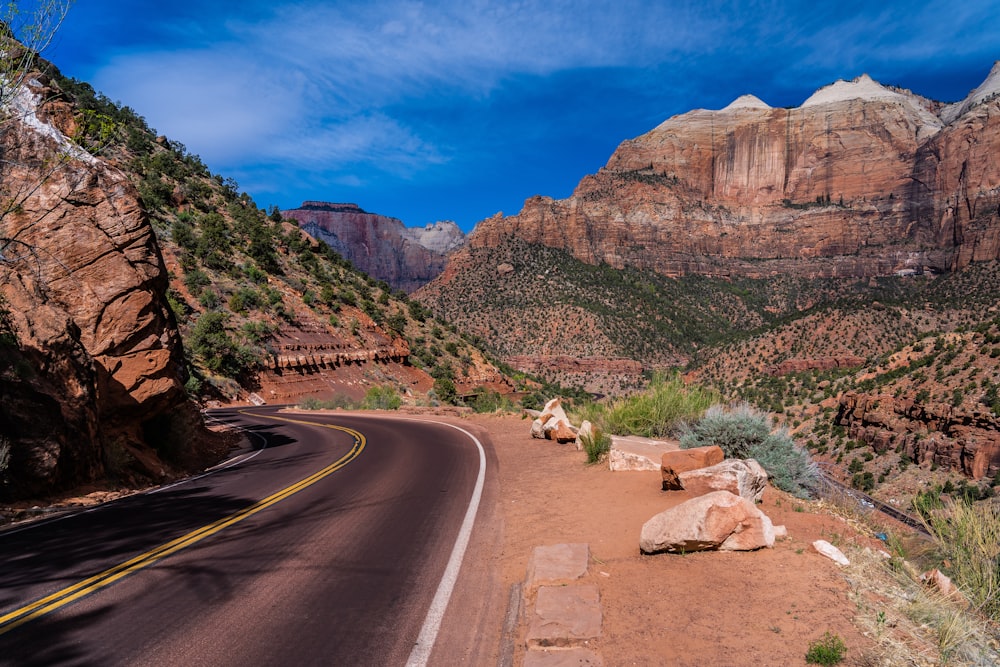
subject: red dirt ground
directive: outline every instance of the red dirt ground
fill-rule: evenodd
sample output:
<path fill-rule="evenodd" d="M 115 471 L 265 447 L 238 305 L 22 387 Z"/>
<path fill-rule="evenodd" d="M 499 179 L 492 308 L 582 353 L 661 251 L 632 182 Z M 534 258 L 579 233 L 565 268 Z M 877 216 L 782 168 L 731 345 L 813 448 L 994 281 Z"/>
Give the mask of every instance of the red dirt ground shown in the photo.
<path fill-rule="evenodd" d="M 524 579 L 529 556 L 535 546 L 567 542 L 588 542 L 593 556 L 588 578 L 599 585 L 604 616 L 603 637 L 589 645 L 599 651 L 607 665 L 668 665 L 685 666 L 804 665 L 809 644 L 829 631 L 842 637 L 848 648 L 848 660 L 875 646 L 854 625 L 855 606 L 848 598 L 848 586 L 836 564 L 814 552 L 810 543 L 823 538 L 837 545 L 856 543 L 878 548 L 879 542 L 855 533 L 846 521 L 769 487 L 760 508 L 778 525 L 786 524 L 790 537 L 778 541 L 774 548 L 742 553 L 707 552 L 682 555 L 641 555 L 638 546 L 640 528 L 647 519 L 687 498 L 686 492 L 662 492 L 659 472 L 612 472 L 604 465 L 586 465 L 586 456 L 574 447 L 530 438 L 529 421 L 509 416 L 476 416 L 459 419 L 466 427 L 482 427 L 495 447 L 499 479 L 499 520 L 503 528 L 500 560 L 505 588 Z M 517 640 L 516 665 L 523 659 L 523 623 Z"/>

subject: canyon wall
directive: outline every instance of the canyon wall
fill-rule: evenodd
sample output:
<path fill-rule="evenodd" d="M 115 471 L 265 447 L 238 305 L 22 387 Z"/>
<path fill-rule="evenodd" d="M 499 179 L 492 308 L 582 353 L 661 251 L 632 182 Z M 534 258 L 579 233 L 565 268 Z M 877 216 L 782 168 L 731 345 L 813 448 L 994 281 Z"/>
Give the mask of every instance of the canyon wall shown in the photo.
<path fill-rule="evenodd" d="M 5 206 L 0 219 L 0 289 L 11 330 L 0 350 L 0 433 L 10 449 L 2 489 L 18 496 L 90 481 L 110 471 L 125 476 L 132 461 L 145 460 L 147 474 L 163 475 L 154 450 L 170 445 L 166 440 L 182 431 L 189 437 L 201 425 L 197 411 L 186 399 L 184 359 L 179 335 L 166 299 L 167 275 L 154 235 L 134 189 L 125 175 L 66 139 L 74 133 L 72 109 L 57 100 L 39 75 L 10 102 L 0 129 L 0 149 L 5 157 L 0 186 Z M 190 437 L 174 453 L 195 445 Z"/>
<path fill-rule="evenodd" d="M 956 270 L 974 261 L 1000 258 L 1000 164 L 993 158 L 1000 150 L 1000 62 L 982 85 L 960 103 L 947 107 L 904 90 L 885 87 L 864 76 L 850 82 L 841 81 L 818 91 L 796 109 L 772 108 L 752 96 L 741 97 L 720 111 L 695 110 L 672 118 L 642 136 L 623 142 L 600 171 L 583 179 L 568 200 L 532 197 L 517 216 L 497 215 L 480 223 L 469 239 L 473 246 L 495 246 L 509 236 L 566 250 L 585 262 L 650 269 L 666 275 L 864 277 Z"/>
<path fill-rule="evenodd" d="M 306 201 L 299 208 L 281 212 L 284 217 L 296 220 L 302 229 L 315 238 L 324 241 L 361 271 L 379 280 L 383 280 L 395 289 L 412 292 L 439 275 L 445 268 L 448 253 L 465 244 L 465 236 L 454 222 L 437 222 L 421 228 L 407 228 L 397 219 L 366 212 L 355 204 Z"/>

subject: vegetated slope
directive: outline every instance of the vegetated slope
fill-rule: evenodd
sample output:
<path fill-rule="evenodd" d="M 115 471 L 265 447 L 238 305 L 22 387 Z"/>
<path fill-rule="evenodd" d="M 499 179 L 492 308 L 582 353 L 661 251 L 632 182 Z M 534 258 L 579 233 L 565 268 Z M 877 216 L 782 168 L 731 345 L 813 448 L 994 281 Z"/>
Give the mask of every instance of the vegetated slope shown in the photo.
<path fill-rule="evenodd" d="M 114 137 L 104 151 L 105 158 L 121 167 L 134 182 L 150 218 L 170 276 L 168 300 L 179 325 L 192 374 L 186 388 L 195 396 L 245 400 L 252 391 L 267 401 L 288 402 L 305 397 L 328 398 L 341 393 L 356 399 L 373 385 L 389 384 L 413 400 L 424 399 L 435 378 L 445 377 L 457 384 L 459 393 L 489 383 L 506 388 L 506 380 L 478 349 L 405 295 L 360 272 L 327 245 L 312 239 L 274 209 L 265 214 L 233 181 L 213 173 L 180 143 L 157 135 L 132 109 L 114 104 L 84 83 L 60 79 L 62 86 L 84 116 L 98 120 L 94 127 Z"/>
<path fill-rule="evenodd" d="M 714 350 L 689 377 L 714 386 L 731 399 L 745 399 L 780 416 L 800 441 L 847 483 L 905 507 L 919 493 L 948 487 L 965 494 L 966 480 L 975 481 L 977 498 L 1000 483 L 1000 324 L 996 295 L 1000 285 L 1000 263 L 973 264 L 967 270 L 931 279 L 917 278 L 887 279 L 872 287 L 866 299 L 846 299 Z"/>
<path fill-rule="evenodd" d="M 641 385 L 643 372 L 665 367 L 712 364 L 717 345 L 736 340 L 751 340 L 755 333 L 798 319 L 818 309 L 837 306 L 853 317 L 867 317 L 871 302 L 924 301 L 932 297 L 917 286 L 939 284 L 914 277 L 891 277 L 872 282 L 853 279 L 808 279 L 792 277 L 723 279 L 692 275 L 672 279 L 650 271 L 585 264 L 563 251 L 509 237 L 498 246 L 472 247 L 455 255 L 444 275 L 413 295 L 438 313 L 478 336 L 491 350 L 514 366 L 565 382 L 573 379 L 599 393 L 617 393 Z M 788 334 L 789 345 L 763 348 L 755 358 L 745 343 L 739 348 L 743 361 L 726 368 L 730 381 L 765 371 L 806 349 L 811 356 L 869 356 L 881 345 L 908 340 L 919 328 L 906 329 L 905 321 L 885 323 L 900 327 L 859 327 L 857 335 L 845 337 L 832 328 L 824 334 L 805 323 L 797 334 Z M 622 364 L 623 359 L 637 362 L 631 366 Z M 985 285 L 981 293 L 988 299 Z"/>

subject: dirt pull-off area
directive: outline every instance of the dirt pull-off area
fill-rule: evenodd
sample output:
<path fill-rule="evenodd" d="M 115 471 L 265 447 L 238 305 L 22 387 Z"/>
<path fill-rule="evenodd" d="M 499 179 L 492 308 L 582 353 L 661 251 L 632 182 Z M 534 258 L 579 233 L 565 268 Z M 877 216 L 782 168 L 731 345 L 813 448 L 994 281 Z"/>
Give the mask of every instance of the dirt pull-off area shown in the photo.
<path fill-rule="evenodd" d="M 523 581 L 533 547 L 561 543 L 589 543 L 592 563 L 584 580 L 598 585 L 603 613 L 602 634 L 587 645 L 601 655 L 605 665 L 668 665 L 683 666 L 804 665 L 808 646 L 829 631 L 842 637 L 847 647 L 847 665 L 875 646 L 853 623 L 858 608 L 849 598 L 849 587 L 838 565 L 813 551 L 812 542 L 822 538 L 842 547 L 854 544 L 880 549 L 880 542 L 857 533 L 842 519 L 769 487 L 760 508 L 778 525 L 787 525 L 788 537 L 777 541 L 774 548 L 751 552 L 705 552 L 682 555 L 640 555 L 639 538 L 642 525 L 652 516 L 688 498 L 686 491 L 662 492 L 659 472 L 610 472 L 606 465 L 585 465 L 585 454 L 570 446 L 529 437 L 529 422 L 516 417 L 473 416 L 461 421 L 467 428 L 481 426 L 495 446 L 499 491 L 495 519 L 503 526 L 499 562 L 467 563 L 467 567 L 501 567 L 505 589 Z M 522 617 L 515 639 L 514 665 L 521 665 L 525 654 L 525 624 Z M 472 558 L 482 558 L 482 553 L 472 550 Z"/>

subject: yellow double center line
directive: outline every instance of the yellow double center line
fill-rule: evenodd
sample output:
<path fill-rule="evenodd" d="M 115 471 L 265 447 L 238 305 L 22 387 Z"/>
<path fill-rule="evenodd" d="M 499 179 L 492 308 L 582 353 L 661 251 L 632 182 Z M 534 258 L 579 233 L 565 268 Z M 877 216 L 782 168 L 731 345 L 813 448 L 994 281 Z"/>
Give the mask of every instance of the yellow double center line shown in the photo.
<path fill-rule="evenodd" d="M 27 605 L 0 616 L 0 636 L 25 623 L 49 613 L 112 584 L 126 576 L 147 567 L 224 529 L 246 519 L 304 489 L 342 468 L 359 456 L 366 444 L 365 436 L 356 430 L 340 426 L 276 417 L 271 417 L 283 421 L 338 430 L 349 434 L 356 440 L 350 451 L 341 458 L 310 476 L 267 497 L 229 516 L 218 520 L 106 570 Z"/>

